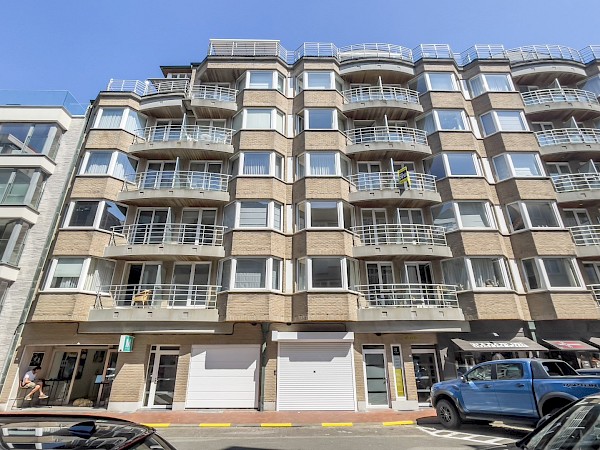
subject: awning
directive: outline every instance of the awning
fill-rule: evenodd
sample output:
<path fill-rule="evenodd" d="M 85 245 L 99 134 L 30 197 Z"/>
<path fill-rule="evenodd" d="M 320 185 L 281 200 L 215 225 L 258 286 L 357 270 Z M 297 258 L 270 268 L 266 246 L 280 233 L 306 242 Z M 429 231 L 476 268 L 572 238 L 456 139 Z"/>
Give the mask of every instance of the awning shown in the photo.
<path fill-rule="evenodd" d="M 599 346 L 600 348 L 600 338 L 594 337 L 590 337 L 592 338 L 587 339 L 595 345 Z"/>
<path fill-rule="evenodd" d="M 451 339 L 462 351 L 483 352 L 516 351 L 547 351 L 548 349 L 530 339 L 523 337 L 516 337 L 509 340 L 494 340 L 468 341 L 460 339 Z"/>
<path fill-rule="evenodd" d="M 575 351 L 598 351 L 598 348 L 592 346 L 588 344 L 578 340 L 552 340 L 544 339 L 544 343 L 545 342 L 549 344 L 555 348 L 560 350 Z"/>

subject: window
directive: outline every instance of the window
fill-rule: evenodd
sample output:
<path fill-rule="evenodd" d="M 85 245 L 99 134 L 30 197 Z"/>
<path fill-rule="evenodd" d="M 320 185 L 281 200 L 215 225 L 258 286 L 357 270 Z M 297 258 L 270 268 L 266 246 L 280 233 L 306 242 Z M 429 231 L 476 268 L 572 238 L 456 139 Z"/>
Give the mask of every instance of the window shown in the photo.
<path fill-rule="evenodd" d="M 17 266 L 24 246 L 26 237 L 30 226 L 28 223 L 18 219 L 0 219 L 0 263 Z"/>
<path fill-rule="evenodd" d="M 529 290 L 544 289 L 558 289 L 581 288 L 583 285 L 582 280 L 574 259 L 561 257 L 537 257 L 522 260 L 523 271 L 525 278 L 526 284 Z"/>
<path fill-rule="evenodd" d="M 318 290 L 337 289 L 352 290 L 359 279 L 357 261 L 349 258 L 333 257 L 313 257 L 311 258 L 303 258 L 297 260 L 297 290 Z"/>
<path fill-rule="evenodd" d="M 490 204 L 488 202 L 466 201 L 460 202 L 451 202 L 442 204 L 431 208 L 433 219 L 433 224 L 437 226 L 443 226 L 447 232 L 457 229 L 469 229 L 473 228 L 478 229 L 496 229 Z"/>
<path fill-rule="evenodd" d="M 504 153 L 493 158 L 493 162 L 498 182 L 509 178 L 542 177 L 545 176 L 540 159 L 538 154 L 532 153 L 519 152 L 517 153 Z"/>
<path fill-rule="evenodd" d="M 473 152 L 451 152 L 447 153 L 440 153 L 424 161 L 424 165 L 426 173 L 434 175 L 439 179 L 447 177 L 481 177 L 482 175 L 478 156 Z"/>
<path fill-rule="evenodd" d="M 62 130 L 57 126 L 52 124 L 36 123 L 0 123 L 0 155 L 14 155 L 41 154 L 46 155 L 53 159 L 56 154 L 62 134 Z"/>
<path fill-rule="evenodd" d="M 256 200 L 254 201 L 240 201 L 232 203 L 225 207 L 224 216 L 224 222 L 226 227 L 231 228 L 270 228 L 282 231 L 283 205 L 279 202 L 263 200 Z"/>
<path fill-rule="evenodd" d="M 495 110 L 496 111 L 491 111 L 480 116 L 480 120 L 484 131 L 484 136 L 488 136 L 494 133 L 502 131 L 506 132 L 519 131 L 529 131 L 523 114 L 521 111 Z"/>
<path fill-rule="evenodd" d="M 333 72 L 305 72 L 304 75 L 305 78 L 304 87 L 305 90 L 318 90 L 335 89 L 334 83 L 335 77 Z"/>
<path fill-rule="evenodd" d="M 129 108 L 100 108 L 96 116 L 93 128 L 108 129 L 122 129 L 134 134 L 142 135 L 146 124 L 146 117 Z"/>
<path fill-rule="evenodd" d="M 321 129 L 336 129 L 334 122 L 335 112 L 334 110 L 320 109 L 313 109 L 305 111 L 306 123 L 306 129 L 310 130 Z"/>
<path fill-rule="evenodd" d="M 586 80 L 579 85 L 580 89 L 586 90 L 595 93 L 596 95 L 600 95 L 600 75 L 596 75 Z"/>
<path fill-rule="evenodd" d="M 297 169 L 296 173 L 297 179 L 307 176 L 337 176 L 348 177 L 350 170 L 350 164 L 349 160 L 338 152 L 307 152 L 297 157 Z"/>
<path fill-rule="evenodd" d="M 518 363 L 498 363 L 496 366 L 497 380 L 508 380 L 521 379 L 524 377 L 524 373 L 522 364 Z"/>
<path fill-rule="evenodd" d="M 352 222 L 352 206 L 341 201 L 308 201 L 297 204 L 297 212 L 296 229 L 301 230 L 305 228 L 343 228 L 350 229 Z"/>
<path fill-rule="evenodd" d="M 267 108 L 252 108 L 248 109 L 244 109 L 233 118 L 233 127 L 237 130 L 241 129 L 256 130 L 275 130 L 284 135 L 284 113 L 277 109 Z"/>
<path fill-rule="evenodd" d="M 517 202 L 509 204 L 506 207 L 509 220 L 513 231 L 517 231 L 523 229 L 550 228 L 562 228 L 562 223 L 559 218 L 558 210 L 554 202 L 529 201 L 527 202 Z"/>
<path fill-rule="evenodd" d="M 408 85 L 410 89 L 418 91 L 421 94 L 428 91 L 457 91 L 459 90 L 457 81 L 454 74 L 450 72 L 441 72 L 437 73 L 433 72 L 423 74 L 416 79 L 411 81 Z"/>
<path fill-rule="evenodd" d="M 472 290 L 500 290 L 512 289 L 512 284 L 507 266 L 506 260 L 502 257 L 478 257 L 474 258 L 459 258 L 442 261 L 442 267 L 445 283 L 456 285 L 459 291 Z"/>
<path fill-rule="evenodd" d="M 468 82 L 472 97 L 476 97 L 486 92 L 510 92 L 515 90 L 509 74 L 481 74 L 471 78 Z"/>
<path fill-rule="evenodd" d="M 241 152 L 232 159 L 231 168 L 231 176 L 256 176 L 275 177 L 279 179 L 283 179 L 283 157 L 275 152 Z"/>
<path fill-rule="evenodd" d="M 104 201 L 83 200 L 71 202 L 65 217 L 65 227 L 72 228 L 87 227 L 111 231 L 113 226 L 120 226 L 124 225 L 127 212 L 127 207 L 110 201 Z"/>
<path fill-rule="evenodd" d="M 88 151 L 84 156 L 79 175 L 87 175 L 110 176 L 123 180 L 132 182 L 135 180 L 137 165 L 137 160 L 131 157 L 126 154 L 116 150 L 110 150 L 106 151 Z"/>
<path fill-rule="evenodd" d="M 420 118 L 416 121 L 417 128 L 425 131 L 428 135 L 437 131 L 464 131 L 469 130 L 466 114 L 463 110 L 453 109 L 438 109 L 431 112 Z"/>
<path fill-rule="evenodd" d="M 220 283 L 222 291 L 229 290 L 269 290 L 282 291 L 282 260 L 275 258 L 247 258 L 233 258 L 220 262 Z"/>
<path fill-rule="evenodd" d="M 107 286 L 111 284 L 114 268 L 114 262 L 95 258 L 73 257 L 61 257 L 52 260 L 47 281 L 45 287 L 48 290 L 80 290 L 92 292 L 97 292 L 103 286 Z"/>
<path fill-rule="evenodd" d="M 238 90 L 249 89 L 276 89 L 280 92 L 284 93 L 285 77 L 277 71 L 249 71 L 244 78 L 242 78 L 238 84 Z"/>
<path fill-rule="evenodd" d="M 39 204 L 47 176 L 38 169 L 28 168 L 14 169 L 6 168 L 0 170 L 0 204 L 5 205 L 25 205 L 36 208 Z"/>
<path fill-rule="evenodd" d="M 491 363 L 486 365 L 475 368 L 466 374 L 465 377 L 468 381 L 488 381 L 492 379 L 492 367 Z"/>

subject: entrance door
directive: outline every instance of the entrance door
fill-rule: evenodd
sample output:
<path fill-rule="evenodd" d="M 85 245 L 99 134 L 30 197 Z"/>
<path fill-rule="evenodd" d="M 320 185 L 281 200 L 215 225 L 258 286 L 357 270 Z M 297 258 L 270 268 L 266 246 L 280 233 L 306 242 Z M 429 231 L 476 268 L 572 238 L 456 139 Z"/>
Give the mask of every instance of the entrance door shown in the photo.
<path fill-rule="evenodd" d="M 179 352 L 179 347 L 175 346 L 152 346 L 149 361 L 145 387 L 144 406 L 149 408 L 166 409 L 171 409 L 173 401 Z"/>
<path fill-rule="evenodd" d="M 209 289 L 210 271 L 211 263 L 185 264 L 176 263 L 174 267 L 173 276 L 174 292 L 173 301 L 169 302 L 169 306 L 180 307 L 207 307 L 210 293 Z"/>
<path fill-rule="evenodd" d="M 389 407 L 388 383 L 387 368 L 384 345 L 364 345 L 363 350 L 364 372 L 367 397 L 367 406 L 373 408 L 385 408 Z"/>
<path fill-rule="evenodd" d="M 162 243 L 165 237 L 166 225 L 169 222 L 170 212 L 168 208 L 166 209 L 142 209 L 138 210 L 137 217 L 135 223 L 135 231 L 130 238 L 134 244 L 153 244 Z"/>
<path fill-rule="evenodd" d="M 368 289 L 366 300 L 369 302 L 370 306 L 392 306 L 396 305 L 396 298 L 394 294 L 394 276 L 392 263 L 386 262 L 369 263 L 366 264 Z"/>
<path fill-rule="evenodd" d="M 386 209 L 361 209 L 361 215 L 363 228 L 363 232 L 361 237 L 364 245 L 371 245 L 384 244 L 388 242 L 388 238 L 385 227 L 387 223 Z"/>
<path fill-rule="evenodd" d="M 413 361 L 417 391 L 418 402 L 421 404 L 428 404 L 430 395 L 430 390 L 433 384 L 439 382 L 439 370 L 436 357 L 435 349 L 428 349 L 414 348 L 414 346 L 411 350 L 413 357 Z"/>
<path fill-rule="evenodd" d="M 168 161 L 162 162 L 149 162 L 147 168 L 146 172 L 142 181 L 140 184 L 144 189 L 169 189 L 174 187 L 176 169 L 177 165 L 176 162 Z"/>
<path fill-rule="evenodd" d="M 102 381 L 99 390 L 97 400 L 99 406 L 106 406 L 109 398 L 113 382 L 116 374 L 116 369 L 118 356 L 118 352 L 115 350 L 109 350 L 106 359 L 106 364 L 103 371 L 102 376 Z"/>
<path fill-rule="evenodd" d="M 184 209 L 182 215 L 182 228 L 180 232 L 180 242 L 184 244 L 207 245 L 213 245 L 215 238 L 214 228 L 217 218 L 217 209 Z"/>

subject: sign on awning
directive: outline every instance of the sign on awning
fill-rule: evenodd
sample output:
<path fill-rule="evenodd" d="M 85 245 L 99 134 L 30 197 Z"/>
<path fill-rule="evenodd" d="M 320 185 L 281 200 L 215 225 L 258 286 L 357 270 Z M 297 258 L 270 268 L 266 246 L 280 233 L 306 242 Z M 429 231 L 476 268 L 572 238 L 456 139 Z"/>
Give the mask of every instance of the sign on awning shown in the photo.
<path fill-rule="evenodd" d="M 547 348 L 530 339 L 523 337 L 516 337 L 509 340 L 468 341 L 460 339 L 451 339 L 462 351 L 483 352 L 516 351 L 547 351 Z"/>
<path fill-rule="evenodd" d="M 578 340 L 552 340 L 544 339 L 544 342 L 548 343 L 555 348 L 560 350 L 575 351 L 598 351 L 598 349 L 588 344 Z"/>

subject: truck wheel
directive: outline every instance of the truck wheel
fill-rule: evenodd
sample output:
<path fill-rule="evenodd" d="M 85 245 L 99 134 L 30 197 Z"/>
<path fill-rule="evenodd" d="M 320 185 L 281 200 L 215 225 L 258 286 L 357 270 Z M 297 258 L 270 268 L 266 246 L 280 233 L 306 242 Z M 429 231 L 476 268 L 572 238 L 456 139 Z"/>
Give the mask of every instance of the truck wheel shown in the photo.
<path fill-rule="evenodd" d="M 450 401 L 441 399 L 437 403 L 436 408 L 436 412 L 442 426 L 449 429 L 458 429 L 461 425 L 462 422 L 457 409 Z"/>

